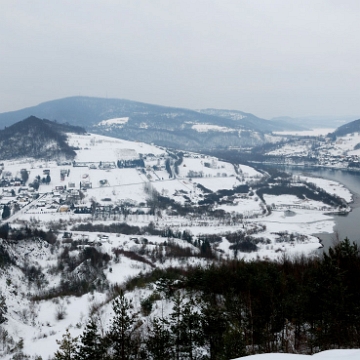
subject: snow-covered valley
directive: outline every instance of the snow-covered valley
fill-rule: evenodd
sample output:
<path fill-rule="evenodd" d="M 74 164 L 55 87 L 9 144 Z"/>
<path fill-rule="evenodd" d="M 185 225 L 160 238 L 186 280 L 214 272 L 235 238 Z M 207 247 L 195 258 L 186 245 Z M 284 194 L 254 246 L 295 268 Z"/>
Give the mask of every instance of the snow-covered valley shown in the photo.
<path fill-rule="evenodd" d="M 348 204 L 352 201 L 352 194 L 339 183 L 313 178 L 289 177 L 285 185 L 280 178 L 241 164 L 231 164 L 210 156 L 189 152 L 179 152 L 143 143 L 126 141 L 93 134 L 82 135 L 68 134 L 69 145 L 76 149 L 77 156 L 72 162 L 29 159 L 6 160 L 2 162 L 2 189 L 1 198 L 2 216 L 0 248 L 5 259 L 0 268 L 0 287 L 7 306 L 6 321 L 1 326 L 2 335 L 0 349 L 3 359 L 10 359 L 17 352 L 48 359 L 58 349 L 57 342 L 68 329 L 73 337 L 81 334 L 90 316 L 96 314 L 104 332 L 107 330 L 112 313 L 111 304 L 115 288 L 123 285 L 132 278 L 156 269 L 204 267 L 230 259 L 260 260 L 274 260 L 301 255 L 314 256 L 321 245 L 313 233 L 333 231 L 334 219 L 326 214 L 349 210 Z M 133 301 L 134 310 L 140 311 L 142 302 L 153 293 L 151 288 L 136 288 L 125 295 Z M 174 302 L 161 297 L 154 302 L 151 314 L 170 313 Z M 145 332 L 149 317 L 142 314 L 140 318 Z M 278 193 L 284 185 L 286 193 Z"/>

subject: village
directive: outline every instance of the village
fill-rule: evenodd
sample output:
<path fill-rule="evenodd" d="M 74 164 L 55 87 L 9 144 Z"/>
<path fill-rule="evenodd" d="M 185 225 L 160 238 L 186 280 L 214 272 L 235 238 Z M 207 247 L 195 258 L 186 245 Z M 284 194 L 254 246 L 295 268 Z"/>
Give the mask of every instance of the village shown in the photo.
<path fill-rule="evenodd" d="M 359 158 L 360 154 L 359 146 L 360 140 L 360 134 L 356 132 L 334 139 L 330 136 L 318 134 L 314 130 L 314 135 L 310 136 L 301 136 L 301 133 L 294 135 L 290 135 L 286 133 L 280 136 L 284 139 L 273 146 L 277 148 L 265 153 L 269 156 L 274 156 L 278 158 L 279 162 L 289 165 L 316 166 L 343 169 L 358 170 L 360 166 Z"/>
<path fill-rule="evenodd" d="M 122 223 L 140 230 L 133 232 L 156 233 L 172 237 L 185 231 L 201 238 L 205 234 L 222 234 L 240 229 L 251 235 L 254 228 L 262 228 L 255 236 L 266 245 L 269 241 L 276 244 L 279 233 L 287 232 L 296 234 L 295 239 L 305 235 L 309 246 L 307 251 L 312 251 L 319 247 L 318 239 L 311 234 L 324 230 L 331 232 L 334 225 L 333 220 L 324 214 L 340 212 L 338 205 L 325 203 L 316 198 L 299 198 L 295 192 L 302 187 L 323 189 L 344 199 L 340 204 L 346 204 L 352 200 L 351 193 L 339 184 L 321 179 L 307 179 L 293 178 L 284 189 L 293 188 L 293 194 L 272 194 L 272 190 L 283 181 L 275 179 L 270 182 L 270 175 L 246 165 L 228 163 L 213 157 L 197 153 L 171 150 L 143 143 L 133 142 L 92 134 L 82 135 L 68 134 L 69 143 L 77 147 L 77 157 L 71 161 L 67 160 L 22 159 L 5 161 L 1 164 L 0 201 L 2 212 L 2 225 L 9 224 L 13 229 L 35 225 L 57 232 L 58 238 L 66 241 L 68 233 L 84 224 L 101 224 L 105 226 Z M 86 231 L 73 232 L 76 239 L 84 243 L 84 239 L 93 238 L 91 225 L 86 225 Z M 96 230 L 101 243 L 106 240 L 102 231 Z M 229 252 L 229 245 L 221 244 L 222 251 Z M 349 211 L 349 207 L 343 207 L 340 211 Z"/>
<path fill-rule="evenodd" d="M 244 175 L 230 164 L 218 162 L 217 159 L 193 153 L 182 153 L 178 156 L 163 149 L 148 145 L 141 145 L 129 143 L 122 141 L 115 141 L 124 145 L 114 149 L 108 148 L 108 142 L 113 143 L 115 139 L 96 136 L 90 139 L 86 136 L 73 136 L 72 140 L 78 144 L 82 141 L 90 143 L 79 149 L 79 156 L 73 161 L 49 161 L 30 159 L 21 159 L 1 162 L 0 203 L 4 220 L 13 220 L 21 215 L 62 214 L 66 213 L 95 215 L 100 213 L 109 215 L 124 214 L 124 204 L 128 207 L 139 207 L 138 211 L 145 212 L 147 195 L 144 189 L 145 184 L 154 184 L 153 187 L 163 195 L 173 195 L 185 201 L 194 201 L 199 199 L 196 193 L 201 197 L 201 192 L 196 185 L 202 180 L 206 182 L 220 178 L 231 178 L 228 182 L 231 187 L 245 181 Z M 135 147 L 143 146 L 149 147 L 152 152 L 146 153 L 141 153 L 136 149 L 123 147 L 127 145 Z M 98 161 L 90 161 L 86 159 L 87 155 L 93 160 L 94 154 L 98 155 Z M 218 184 L 213 190 L 217 190 Z"/>

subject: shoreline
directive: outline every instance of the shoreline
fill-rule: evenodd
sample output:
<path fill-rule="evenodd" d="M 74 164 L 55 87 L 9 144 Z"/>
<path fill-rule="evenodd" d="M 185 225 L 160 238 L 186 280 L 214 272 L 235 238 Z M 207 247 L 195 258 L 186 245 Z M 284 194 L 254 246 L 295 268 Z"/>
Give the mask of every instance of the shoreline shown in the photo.
<path fill-rule="evenodd" d="M 359 221 L 360 197 L 360 183 L 359 170 L 319 166 L 286 165 L 284 164 L 264 163 L 261 165 L 260 163 L 256 164 L 261 168 L 266 170 L 267 167 L 275 167 L 286 172 L 296 174 L 317 178 L 322 178 L 325 180 L 335 181 L 345 187 L 351 194 L 351 201 L 347 203 L 351 210 L 348 214 L 344 215 L 340 214 L 328 214 L 329 219 L 333 219 L 334 225 L 331 231 L 322 230 L 313 232 L 312 235 L 318 239 L 323 248 L 318 249 L 322 252 L 326 251 L 340 240 L 346 237 L 360 245 L 359 235 L 355 224 Z"/>
<path fill-rule="evenodd" d="M 291 164 L 289 165 L 285 164 L 267 163 L 253 162 L 249 161 L 249 163 L 263 164 L 266 166 L 278 166 L 284 168 L 289 168 L 294 167 L 298 169 L 304 169 L 304 176 L 306 176 L 306 169 L 313 170 L 326 170 L 330 171 L 333 170 L 340 171 L 345 173 L 349 173 L 360 174 L 360 168 L 359 170 L 344 168 L 331 167 L 312 165 L 314 166 L 308 165 L 303 165 Z M 328 180 L 336 181 L 341 184 L 347 189 L 349 190 L 352 196 L 352 201 L 347 204 L 352 208 L 350 209 L 355 209 L 360 207 L 360 194 L 349 188 L 347 185 L 340 181 L 324 176 L 317 176 L 311 175 L 317 178 L 322 178 Z"/>

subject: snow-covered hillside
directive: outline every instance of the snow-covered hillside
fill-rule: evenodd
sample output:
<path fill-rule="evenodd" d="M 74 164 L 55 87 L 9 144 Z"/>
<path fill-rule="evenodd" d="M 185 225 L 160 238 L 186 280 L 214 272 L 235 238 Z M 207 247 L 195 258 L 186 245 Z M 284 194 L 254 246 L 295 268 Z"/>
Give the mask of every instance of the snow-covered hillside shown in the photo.
<path fill-rule="evenodd" d="M 342 135 L 331 135 L 330 129 L 316 129 L 308 132 L 277 132 L 276 134 L 282 136 L 282 140 L 272 147 L 271 151 L 266 151 L 266 156 L 273 159 L 276 158 L 282 163 L 289 164 L 320 166 L 332 168 L 358 170 L 359 166 L 360 146 L 360 132 L 354 132 Z"/>
<path fill-rule="evenodd" d="M 1 228 L 3 238 L 0 242 L 0 249 L 6 261 L 0 268 L 0 289 L 6 300 L 8 321 L 2 325 L 2 334 L 7 334 L 0 347 L 4 359 L 10 359 L 13 353 L 21 351 L 31 355 L 52 356 L 57 346 L 56 342 L 68 328 L 74 337 L 81 333 L 88 318 L 97 310 L 105 330 L 112 312 L 110 303 L 112 290 L 129 279 L 154 269 L 181 268 L 219 263 L 225 259 L 279 259 L 285 255 L 312 254 L 320 247 L 319 240 L 311 234 L 322 231 L 332 231 L 335 222 L 326 213 L 339 211 L 337 207 L 319 200 L 301 199 L 293 195 L 264 193 L 262 198 L 256 194 L 259 185 L 271 190 L 277 183 L 267 186 L 268 175 L 248 166 L 228 163 L 213 157 L 191 152 L 181 153 L 147 144 L 88 134 L 84 135 L 69 135 L 69 145 L 76 149 L 76 156 L 73 162 L 63 161 L 56 162 L 31 159 L 7 160 L 2 163 L 1 205 L 3 217 Z M 314 179 L 294 179 L 290 187 L 312 189 L 306 182 L 313 183 L 331 194 L 335 192 L 347 202 L 351 201 L 351 194 L 338 183 Z M 152 293 L 149 289 L 137 289 L 127 295 L 132 298 L 136 309 L 141 308 L 141 301 Z M 173 304 L 164 300 L 158 300 L 154 314 L 169 310 Z M 18 348 L 23 338 L 23 350 Z"/>

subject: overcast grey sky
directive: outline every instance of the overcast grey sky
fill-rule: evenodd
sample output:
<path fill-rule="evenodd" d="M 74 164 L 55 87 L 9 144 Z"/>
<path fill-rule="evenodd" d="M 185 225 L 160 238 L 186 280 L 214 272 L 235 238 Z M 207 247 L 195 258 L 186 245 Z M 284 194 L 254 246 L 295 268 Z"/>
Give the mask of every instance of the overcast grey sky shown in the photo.
<path fill-rule="evenodd" d="M 237 109 L 266 118 L 284 115 L 294 116 L 317 115 L 360 115 L 360 0 L 354 0 L 153 0 L 0 0 L 0 112 L 15 110 L 49 100 L 76 95 L 123 98 L 157 104 L 197 109 L 207 107 Z"/>

